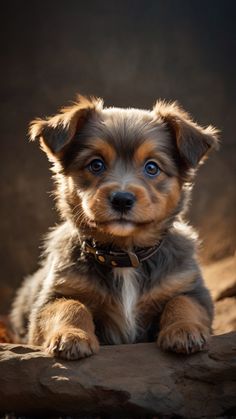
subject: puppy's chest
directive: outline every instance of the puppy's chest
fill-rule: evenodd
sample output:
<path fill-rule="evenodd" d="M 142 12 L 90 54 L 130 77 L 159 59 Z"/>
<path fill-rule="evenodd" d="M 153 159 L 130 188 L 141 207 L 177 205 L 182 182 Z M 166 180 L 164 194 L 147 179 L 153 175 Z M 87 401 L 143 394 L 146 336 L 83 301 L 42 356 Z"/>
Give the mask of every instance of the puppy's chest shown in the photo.
<path fill-rule="evenodd" d="M 124 329 L 124 333 L 127 337 L 127 342 L 132 342 L 135 340 L 137 333 L 137 305 L 140 295 L 140 289 L 137 270 L 131 268 L 115 268 L 113 272 L 114 282 L 119 290 L 119 295 L 120 305 L 122 312 L 124 323 L 123 325 Z"/>

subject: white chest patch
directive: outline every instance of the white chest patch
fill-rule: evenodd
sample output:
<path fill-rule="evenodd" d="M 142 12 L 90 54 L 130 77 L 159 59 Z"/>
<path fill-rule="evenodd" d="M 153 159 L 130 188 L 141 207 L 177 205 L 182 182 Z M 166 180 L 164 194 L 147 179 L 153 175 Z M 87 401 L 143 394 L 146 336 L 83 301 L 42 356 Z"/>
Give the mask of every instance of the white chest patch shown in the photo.
<path fill-rule="evenodd" d="M 123 309 L 123 312 L 125 320 L 125 333 L 127 336 L 127 342 L 132 342 L 135 340 L 137 327 L 136 320 L 136 305 L 138 298 L 139 291 L 137 279 L 137 273 L 134 268 L 114 268 L 114 276 L 115 280 L 122 283 L 121 297 L 121 301 Z"/>

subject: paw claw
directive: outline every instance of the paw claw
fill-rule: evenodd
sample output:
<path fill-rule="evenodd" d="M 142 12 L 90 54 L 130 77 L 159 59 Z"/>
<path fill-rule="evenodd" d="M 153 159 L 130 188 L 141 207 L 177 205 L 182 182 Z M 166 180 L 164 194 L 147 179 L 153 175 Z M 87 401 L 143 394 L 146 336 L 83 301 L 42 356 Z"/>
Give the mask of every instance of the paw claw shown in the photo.
<path fill-rule="evenodd" d="M 159 335 L 157 342 L 161 349 L 168 351 L 172 351 L 178 353 L 188 354 L 197 352 L 206 349 L 208 338 L 209 340 L 209 330 L 206 326 L 196 323 L 178 322 L 167 327 L 162 330 Z"/>
<path fill-rule="evenodd" d="M 95 335 L 91 333 L 87 333 L 79 329 L 74 329 L 71 331 L 63 332 L 59 332 L 48 340 L 45 345 L 45 348 L 48 353 L 54 356 L 69 360 L 73 360 L 82 358 L 90 356 L 98 351 L 99 347 L 98 341 Z"/>

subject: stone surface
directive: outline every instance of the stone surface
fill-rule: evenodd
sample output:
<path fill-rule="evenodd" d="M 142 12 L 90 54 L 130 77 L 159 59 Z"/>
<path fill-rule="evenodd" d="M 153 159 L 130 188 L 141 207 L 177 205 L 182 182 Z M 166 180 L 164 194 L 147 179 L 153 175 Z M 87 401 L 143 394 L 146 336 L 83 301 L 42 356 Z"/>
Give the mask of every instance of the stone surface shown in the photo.
<path fill-rule="evenodd" d="M 214 325 L 214 330 L 215 334 L 218 334 L 230 332 L 234 330 L 236 330 L 236 298 L 226 298 L 220 301 L 218 301 L 215 305 L 215 317 L 213 325 Z"/>
<path fill-rule="evenodd" d="M 214 300 L 217 301 L 221 300 L 224 298 L 236 296 L 236 255 L 225 258 L 213 263 L 204 266 L 203 269 L 204 278 L 206 282 L 208 287 L 210 290 Z"/>
<path fill-rule="evenodd" d="M 110 415 L 107 417 L 128 417 L 149 418 L 177 415 L 188 418 L 197 418 L 205 416 L 231 416 L 236 414 L 236 332 L 213 337 L 208 351 L 190 356 L 162 353 L 154 343 L 132 345 L 110 346 L 102 347 L 98 355 L 79 361 L 63 361 L 49 357 L 38 348 L 20 345 L 4 344 L 0 345 L 0 409 L 1 413 L 12 412 L 16 414 L 39 415 L 46 417 L 50 415 L 90 416 Z"/>
<path fill-rule="evenodd" d="M 214 333 L 217 334 L 225 333 L 236 330 L 236 256 L 226 258 L 214 263 L 207 265 L 203 268 L 203 272 L 206 283 L 211 292 L 215 305 L 215 317 L 213 327 Z"/>

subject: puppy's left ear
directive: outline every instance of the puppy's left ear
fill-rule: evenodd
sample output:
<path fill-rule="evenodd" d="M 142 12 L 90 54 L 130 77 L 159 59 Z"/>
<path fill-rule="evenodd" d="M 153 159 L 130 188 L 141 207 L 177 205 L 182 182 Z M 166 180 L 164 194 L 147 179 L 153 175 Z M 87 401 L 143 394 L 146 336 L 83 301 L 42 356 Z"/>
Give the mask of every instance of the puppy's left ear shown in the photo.
<path fill-rule="evenodd" d="M 192 169 L 196 168 L 210 150 L 218 148 L 218 130 L 211 126 L 204 128 L 194 122 L 191 118 L 189 114 L 182 110 L 180 106 L 176 102 L 172 103 L 168 103 L 161 101 L 157 101 L 153 110 L 157 117 L 164 121 L 174 135 L 176 143 L 180 156 L 184 163 L 187 169 Z"/>
<path fill-rule="evenodd" d="M 41 119 L 34 120 L 30 125 L 29 134 L 32 141 L 39 139 L 42 149 L 47 153 L 49 157 L 52 156 L 58 158 L 63 152 L 66 146 L 72 141 L 76 134 L 82 127 L 92 112 L 102 107 L 102 100 L 100 99 L 83 97 L 79 95 L 76 103 L 70 107 L 61 109 L 60 113 L 52 117 L 46 118 L 45 120 Z"/>

